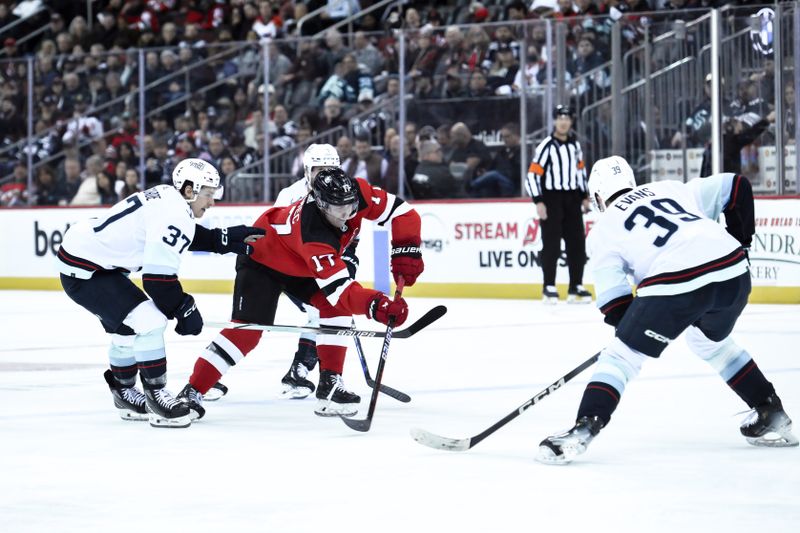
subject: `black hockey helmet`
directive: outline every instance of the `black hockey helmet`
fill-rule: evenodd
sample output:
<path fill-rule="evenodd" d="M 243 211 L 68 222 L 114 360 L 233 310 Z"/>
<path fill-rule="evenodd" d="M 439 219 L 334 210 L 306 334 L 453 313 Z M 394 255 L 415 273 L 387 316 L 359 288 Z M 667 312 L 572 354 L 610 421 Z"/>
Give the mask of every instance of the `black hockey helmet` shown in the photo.
<path fill-rule="evenodd" d="M 562 115 L 567 116 L 574 121 L 575 118 L 573 109 L 568 105 L 560 104 L 555 107 L 553 111 L 553 118 L 555 119 Z"/>
<path fill-rule="evenodd" d="M 312 183 L 312 195 L 319 208 L 326 216 L 329 222 L 338 227 L 342 225 L 348 220 L 354 217 L 358 210 L 359 198 L 357 182 L 338 167 L 331 167 L 320 170 Z"/>

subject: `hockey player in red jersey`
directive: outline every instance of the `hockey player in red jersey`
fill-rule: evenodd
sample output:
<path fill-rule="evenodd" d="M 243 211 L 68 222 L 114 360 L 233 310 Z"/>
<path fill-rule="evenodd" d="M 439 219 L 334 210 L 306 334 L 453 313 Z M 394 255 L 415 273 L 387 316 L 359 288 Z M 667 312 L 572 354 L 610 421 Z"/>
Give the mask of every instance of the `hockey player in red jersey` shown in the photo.
<path fill-rule="evenodd" d="M 392 244 L 391 268 L 396 281 L 403 276 L 406 286 L 412 286 L 424 268 L 420 250 L 420 217 L 406 202 L 361 179 L 352 179 L 339 168 L 327 168 L 317 173 L 306 197 L 288 206 L 268 209 L 253 225 L 266 230 L 266 235 L 254 245 L 255 250 L 251 257 L 237 261 L 232 314 L 232 321 L 272 325 L 281 291 L 320 310 L 320 325 L 350 327 L 354 314 L 363 314 L 384 324 L 393 318 L 397 327 L 403 324 L 409 313 L 403 298 L 392 300 L 379 291 L 365 288 L 351 278 L 341 255 L 359 233 L 362 220 L 372 220 L 380 225 L 391 224 Z M 225 329 L 209 344 L 195 364 L 194 371 L 180 396 L 189 403 L 196 417 L 203 417 L 202 395 L 230 368 L 257 346 L 263 331 Z M 315 413 L 321 416 L 352 415 L 356 413 L 360 397 L 345 389 L 341 378 L 348 337 L 319 334 L 317 342 L 320 370 L 320 380 L 316 392 L 318 403 Z"/>

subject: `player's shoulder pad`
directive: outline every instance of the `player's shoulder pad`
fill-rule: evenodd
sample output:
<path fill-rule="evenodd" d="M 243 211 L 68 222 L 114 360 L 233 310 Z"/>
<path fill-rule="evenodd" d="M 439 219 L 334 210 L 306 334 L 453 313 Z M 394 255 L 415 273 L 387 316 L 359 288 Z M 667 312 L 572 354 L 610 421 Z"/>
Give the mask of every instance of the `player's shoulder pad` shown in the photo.
<path fill-rule="evenodd" d="M 359 203 L 358 210 L 359 212 L 371 206 L 371 198 L 373 195 L 373 187 L 365 179 L 361 178 L 355 178 L 358 185 L 359 193 Z M 366 201 L 369 197 L 370 201 Z"/>
<path fill-rule="evenodd" d="M 340 249 L 342 232 L 333 227 L 326 221 L 318 208 L 310 197 L 302 206 L 300 220 L 301 239 L 304 244 L 313 243 L 320 243 L 328 245 L 337 251 Z"/>

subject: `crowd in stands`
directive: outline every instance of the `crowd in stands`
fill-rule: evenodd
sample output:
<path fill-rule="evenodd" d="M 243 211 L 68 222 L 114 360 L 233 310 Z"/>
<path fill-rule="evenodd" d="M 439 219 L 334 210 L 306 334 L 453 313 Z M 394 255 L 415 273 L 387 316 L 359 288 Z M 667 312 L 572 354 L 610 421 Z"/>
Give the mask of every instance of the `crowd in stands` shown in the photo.
<path fill-rule="evenodd" d="M 549 58 L 543 24 L 521 27 L 523 21 L 552 18 L 569 22 L 566 79 L 581 79 L 571 97 L 602 94 L 611 86 L 607 73 L 600 72 L 588 79 L 580 78 L 609 60 L 610 30 L 614 21 L 627 14 L 624 37 L 628 46 L 638 41 L 642 24 L 635 13 L 674 10 L 723 3 L 694 0 L 573 0 L 408 2 L 366 12 L 348 27 L 330 27 L 377 2 L 366 0 L 101 0 L 93 3 L 93 21 L 86 21 L 86 3 L 27 0 L 0 5 L 0 206 L 110 204 L 141 188 L 170 182 L 172 168 L 185 157 L 201 157 L 215 164 L 226 177 L 263 159 L 265 138 L 269 139 L 270 152 L 282 154 L 273 171 L 284 180 L 302 175 L 301 154 L 306 143 L 332 130 L 345 169 L 395 192 L 402 182 L 407 194 L 417 198 L 518 196 L 520 192 L 520 125 L 506 119 L 496 125 L 496 137 L 487 143 L 475 137 L 477 124 L 463 119 L 455 106 L 432 122 L 408 121 L 404 132 L 396 131 L 400 65 L 397 29 L 408 37 L 403 69 L 416 101 L 470 99 L 475 102 L 518 95 L 526 85 L 532 93 L 542 88 Z M 33 57 L 33 136 L 28 143 L 28 57 Z M 140 59 L 144 59 L 144 141 L 140 143 Z M 269 83 L 265 83 L 260 40 L 269 36 Z M 299 24 L 304 15 L 324 6 L 323 15 Z M 29 155 L 33 164 L 34 188 L 27 189 Z M 266 136 L 264 129 L 264 98 L 269 102 Z M 14 21 L 24 12 L 35 13 L 17 25 Z M 400 134 L 405 135 L 405 154 L 400 154 Z M 406 175 L 398 176 L 401 156 Z M 527 68 L 519 70 L 522 54 Z"/>

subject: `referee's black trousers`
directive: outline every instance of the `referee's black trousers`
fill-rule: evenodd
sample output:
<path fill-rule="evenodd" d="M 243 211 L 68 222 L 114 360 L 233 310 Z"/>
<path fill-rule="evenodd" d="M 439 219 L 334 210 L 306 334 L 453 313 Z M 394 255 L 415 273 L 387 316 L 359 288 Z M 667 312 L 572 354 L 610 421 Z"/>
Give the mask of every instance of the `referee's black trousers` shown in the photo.
<path fill-rule="evenodd" d="M 574 288 L 582 283 L 583 272 L 586 261 L 585 240 L 585 235 L 582 212 L 582 192 L 577 191 L 544 191 L 542 196 L 547 210 L 547 219 L 541 222 L 543 248 L 541 254 L 541 261 L 544 285 L 555 285 L 557 264 L 561 254 L 561 239 L 565 241 L 569 279 L 569 287 Z"/>

